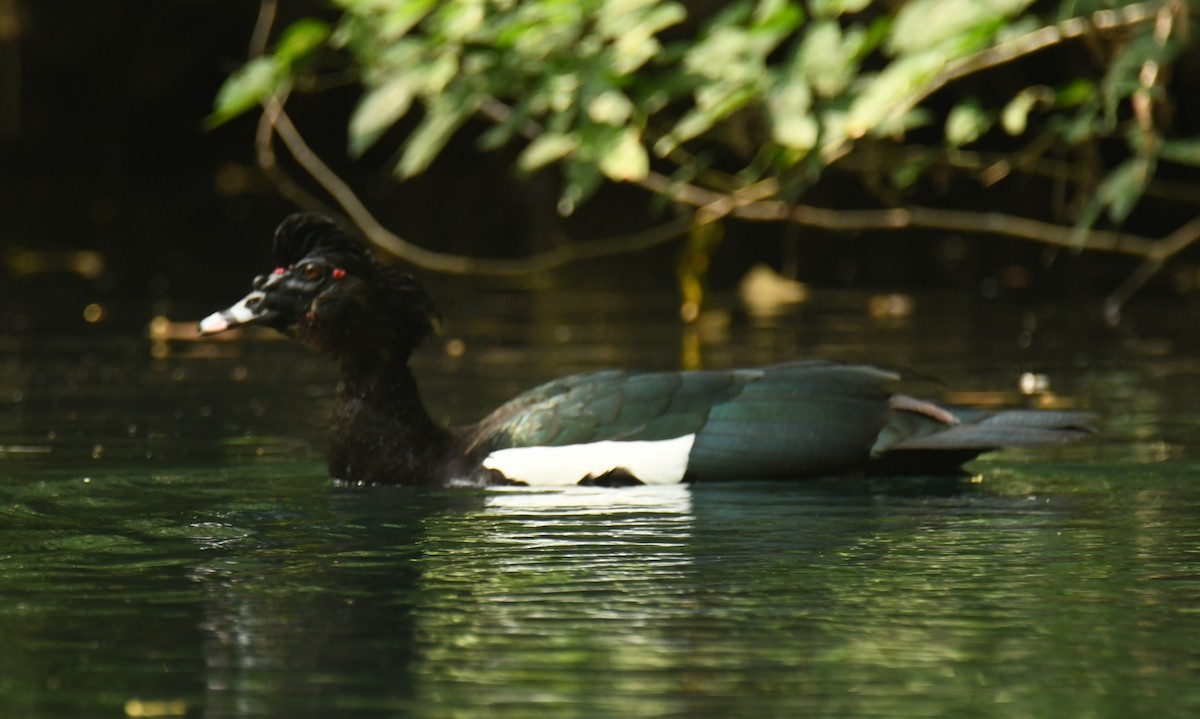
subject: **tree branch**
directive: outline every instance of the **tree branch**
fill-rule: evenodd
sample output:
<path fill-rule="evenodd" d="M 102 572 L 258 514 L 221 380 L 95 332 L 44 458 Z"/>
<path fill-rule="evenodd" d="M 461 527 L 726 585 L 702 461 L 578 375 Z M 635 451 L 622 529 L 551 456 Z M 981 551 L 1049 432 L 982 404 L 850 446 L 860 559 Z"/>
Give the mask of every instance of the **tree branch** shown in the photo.
<path fill-rule="evenodd" d="M 664 175 L 652 172 L 638 185 L 684 204 L 703 207 L 729 202 L 734 204 L 728 215 L 750 221 L 787 221 L 806 226 L 837 231 L 928 229 L 1008 236 L 1076 250 L 1090 250 L 1144 257 L 1152 256 L 1158 241 L 1148 237 L 1102 230 L 1080 230 L 1046 222 L 996 212 L 977 212 L 920 207 L 884 209 L 840 210 L 803 205 L 793 205 L 779 200 L 766 200 L 744 203 L 733 197 L 684 183 L 676 183 Z"/>
<path fill-rule="evenodd" d="M 249 42 L 248 57 L 253 58 L 265 54 L 271 28 L 277 15 L 278 5 L 278 0 L 260 0 L 259 13 Z"/>
<path fill-rule="evenodd" d="M 273 98 L 266 103 L 263 115 L 265 126 L 282 141 L 296 160 L 325 190 L 371 243 L 388 253 L 413 265 L 442 273 L 465 275 L 520 276 L 548 270 L 580 260 L 640 252 L 670 241 L 685 234 L 692 220 L 685 216 L 636 234 L 562 245 L 551 250 L 520 259 L 502 259 L 480 258 L 430 251 L 407 241 L 385 228 L 370 212 L 353 191 L 307 144 L 283 108 L 281 100 Z M 260 163 L 265 155 L 260 152 Z"/>
<path fill-rule="evenodd" d="M 846 210 L 833 209 L 766 199 L 761 189 L 772 187 L 768 182 L 753 186 L 749 193 L 724 194 L 676 180 L 652 171 L 635 185 L 687 206 L 706 209 L 697 219 L 716 219 L 726 215 L 747 221 L 784 222 L 838 232 L 910 229 L 925 229 L 1012 237 L 1078 251 L 1085 250 L 1105 252 L 1150 259 L 1161 253 L 1158 240 L 1140 235 L 1095 229 L 1085 230 L 1002 213 L 978 212 L 922 207 Z M 567 245 L 536 255 L 518 259 L 489 259 L 434 252 L 407 242 L 381 225 L 352 190 L 308 146 L 277 99 L 270 100 L 265 110 L 266 121 L 309 175 L 313 177 L 373 244 L 404 261 L 430 270 L 447 273 L 508 276 L 530 274 L 581 260 L 641 251 L 676 238 L 686 232 L 691 218 L 681 218 L 637 235 Z"/>
<path fill-rule="evenodd" d="M 1119 324 L 1122 306 L 1155 275 L 1162 269 L 1169 260 L 1193 244 L 1200 240 L 1200 216 L 1197 216 L 1154 245 L 1153 250 L 1135 270 L 1105 299 L 1103 312 L 1105 320 L 1112 326 Z"/>

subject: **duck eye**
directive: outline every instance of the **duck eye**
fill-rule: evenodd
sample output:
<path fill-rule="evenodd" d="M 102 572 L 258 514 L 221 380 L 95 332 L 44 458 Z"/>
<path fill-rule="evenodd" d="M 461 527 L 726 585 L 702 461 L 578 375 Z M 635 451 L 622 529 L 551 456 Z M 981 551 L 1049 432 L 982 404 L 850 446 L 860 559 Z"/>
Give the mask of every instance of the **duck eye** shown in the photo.
<path fill-rule="evenodd" d="M 315 281 L 321 279 L 324 273 L 324 269 L 323 266 L 315 262 L 310 262 L 300 266 L 300 271 L 303 278 L 309 281 Z"/>

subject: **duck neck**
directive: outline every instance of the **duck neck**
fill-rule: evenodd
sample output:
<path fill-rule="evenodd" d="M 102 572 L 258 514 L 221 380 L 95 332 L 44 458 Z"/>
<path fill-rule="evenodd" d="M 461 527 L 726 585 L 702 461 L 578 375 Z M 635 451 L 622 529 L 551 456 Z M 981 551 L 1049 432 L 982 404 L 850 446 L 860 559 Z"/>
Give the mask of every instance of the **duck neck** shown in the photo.
<path fill-rule="evenodd" d="M 368 356 L 339 357 L 343 378 L 335 405 L 330 453 L 330 471 L 335 478 L 352 483 L 385 484 L 415 484 L 437 482 L 450 445 L 450 432 L 432 420 L 421 399 L 416 381 L 408 364 L 408 353 L 377 350 Z"/>

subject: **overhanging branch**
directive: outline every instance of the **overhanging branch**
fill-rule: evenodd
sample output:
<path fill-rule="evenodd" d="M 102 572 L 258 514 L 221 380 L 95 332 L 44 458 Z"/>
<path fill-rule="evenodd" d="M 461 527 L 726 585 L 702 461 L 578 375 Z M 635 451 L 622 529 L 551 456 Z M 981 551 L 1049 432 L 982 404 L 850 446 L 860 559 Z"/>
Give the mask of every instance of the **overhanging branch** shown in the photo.
<path fill-rule="evenodd" d="M 1080 229 L 1002 213 L 955 210 L 914 206 L 888 209 L 832 209 L 763 198 L 761 182 L 753 194 L 717 192 L 652 171 L 634 184 L 686 206 L 704 210 L 699 221 L 727 216 L 749 221 L 793 223 L 802 226 L 841 232 L 911 229 L 923 229 L 1010 237 L 1068 249 L 1107 252 L 1163 262 L 1193 242 L 1176 240 L 1168 253 L 1162 246 L 1168 242 L 1134 234 L 1095 229 Z M 692 218 L 681 218 L 638 235 L 565 245 L 550 251 L 518 259 L 489 259 L 434 252 L 406 241 L 380 224 L 346 183 L 307 144 L 277 99 L 272 99 L 264 110 L 264 127 L 279 138 L 299 164 L 322 187 L 371 242 L 384 251 L 422 268 L 451 274 L 520 275 L 546 270 L 580 260 L 642 251 L 683 235 Z M 260 164 L 275 173 L 273 157 L 260 142 Z"/>
<path fill-rule="evenodd" d="M 270 134 L 277 135 L 297 162 L 331 197 L 372 244 L 395 257 L 418 267 L 447 274 L 503 276 L 519 276 L 545 271 L 577 261 L 644 251 L 686 234 L 691 218 L 684 216 L 637 234 L 565 244 L 545 252 L 518 259 L 481 258 L 431 251 L 407 241 L 384 227 L 366 207 L 350 187 L 311 149 L 284 110 L 281 100 L 273 98 L 265 105 L 262 125 Z M 266 143 L 260 141 L 259 164 L 277 174 L 277 165 L 268 135 Z"/>

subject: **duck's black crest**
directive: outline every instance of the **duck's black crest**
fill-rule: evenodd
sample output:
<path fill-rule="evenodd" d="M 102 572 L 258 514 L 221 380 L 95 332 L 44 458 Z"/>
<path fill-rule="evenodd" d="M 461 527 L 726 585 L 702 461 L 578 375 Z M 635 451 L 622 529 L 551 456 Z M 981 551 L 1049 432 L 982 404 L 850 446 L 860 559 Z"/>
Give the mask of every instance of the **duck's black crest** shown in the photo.
<path fill-rule="evenodd" d="M 290 266 L 307 257 L 319 256 L 335 261 L 348 271 L 364 271 L 378 265 L 364 244 L 352 238 L 332 218 L 306 213 L 289 215 L 277 228 L 274 236 L 273 249 L 277 263 L 284 267 Z"/>
<path fill-rule="evenodd" d="M 364 290 L 372 294 L 370 300 L 381 307 L 389 322 L 410 350 L 435 333 L 438 317 L 430 297 L 410 273 L 400 268 L 381 264 L 374 257 L 365 244 L 353 238 L 333 219 L 309 213 L 297 213 L 286 218 L 276 230 L 273 249 L 277 263 L 284 267 L 296 264 L 306 258 L 323 258 L 364 281 Z"/>

